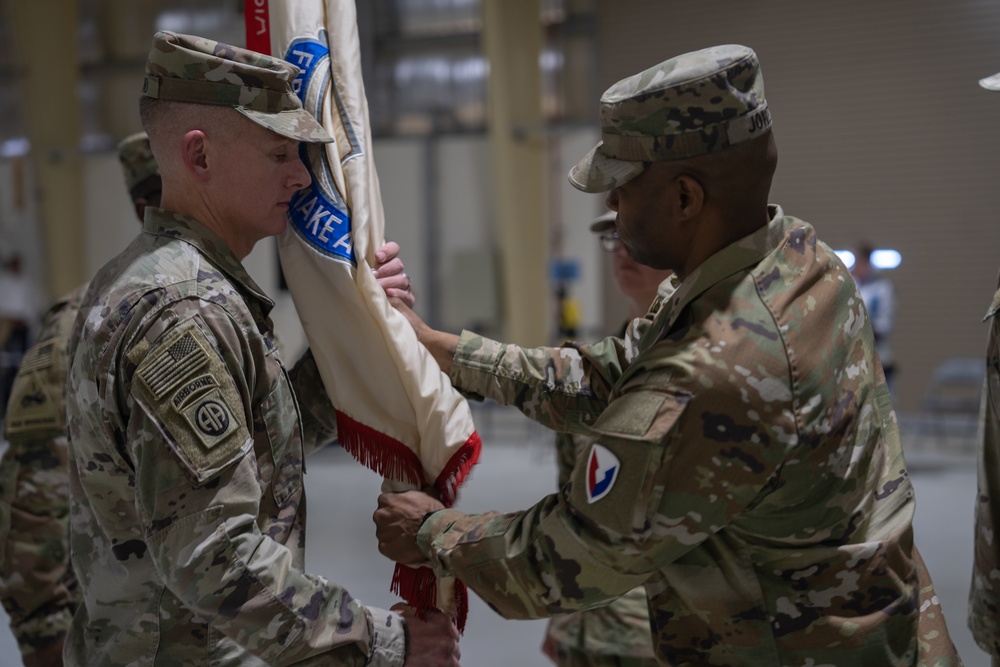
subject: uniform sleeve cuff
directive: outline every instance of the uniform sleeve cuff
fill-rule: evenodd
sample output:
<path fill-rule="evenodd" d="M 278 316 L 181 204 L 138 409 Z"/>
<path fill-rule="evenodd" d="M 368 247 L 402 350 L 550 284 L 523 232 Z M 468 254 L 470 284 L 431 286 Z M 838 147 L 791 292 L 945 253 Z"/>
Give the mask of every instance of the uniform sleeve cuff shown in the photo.
<path fill-rule="evenodd" d="M 372 639 L 368 659 L 365 663 L 366 667 L 402 667 L 405 661 L 407 645 L 405 630 L 405 622 L 402 616 L 395 612 L 371 607 L 367 607 L 372 619 Z"/>
<path fill-rule="evenodd" d="M 455 387 L 464 393 L 477 397 L 489 397 L 494 394 L 489 390 L 496 382 L 492 374 L 505 347 L 502 343 L 478 335 L 469 331 L 463 331 L 459 339 L 449 375 Z"/>
<path fill-rule="evenodd" d="M 64 638 L 72 624 L 73 613 L 70 609 L 62 608 L 40 617 L 36 617 L 29 620 L 11 624 L 11 629 L 23 655 L 34 653 L 36 649 L 44 648 Z"/>
<path fill-rule="evenodd" d="M 451 509 L 440 509 L 426 516 L 419 529 L 416 536 L 417 545 L 421 551 L 429 560 L 436 574 L 441 577 L 447 577 L 454 576 L 447 563 L 442 557 L 442 550 L 435 547 L 435 540 L 453 524 L 457 517 L 464 516 L 461 512 Z"/>

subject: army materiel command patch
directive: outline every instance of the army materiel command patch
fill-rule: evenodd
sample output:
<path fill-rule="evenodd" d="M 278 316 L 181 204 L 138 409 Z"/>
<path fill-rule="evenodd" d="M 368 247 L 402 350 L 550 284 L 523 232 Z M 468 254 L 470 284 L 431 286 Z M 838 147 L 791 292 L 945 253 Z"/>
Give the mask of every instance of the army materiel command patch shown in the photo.
<path fill-rule="evenodd" d="M 620 461 L 611 451 L 596 442 L 591 448 L 588 458 L 587 465 L 586 492 L 588 503 L 593 503 L 607 495 L 614 485 L 621 467 Z"/>
<path fill-rule="evenodd" d="M 175 326 L 165 342 L 156 345 L 145 356 L 136 370 L 137 399 L 148 406 L 151 416 L 159 422 L 173 449 L 189 472 L 200 482 L 204 482 L 244 455 L 252 443 L 242 416 L 243 403 L 234 386 L 232 378 L 220 355 L 196 322 L 196 317 Z"/>

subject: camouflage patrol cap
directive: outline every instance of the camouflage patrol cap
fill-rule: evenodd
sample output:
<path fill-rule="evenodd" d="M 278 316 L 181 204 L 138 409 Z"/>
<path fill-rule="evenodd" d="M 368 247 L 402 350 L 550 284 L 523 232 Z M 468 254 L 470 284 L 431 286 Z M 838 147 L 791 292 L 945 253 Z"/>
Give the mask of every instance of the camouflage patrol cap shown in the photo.
<path fill-rule="evenodd" d="M 591 231 L 599 234 L 616 228 L 617 224 L 617 213 L 614 211 L 608 211 L 595 219 L 590 226 Z"/>
<path fill-rule="evenodd" d="M 333 138 L 302 105 L 291 86 L 300 69 L 281 59 L 204 38 L 159 30 L 153 38 L 153 45 L 147 60 L 143 95 L 152 98 L 200 104 L 230 106 L 252 121 L 284 137 L 303 142 L 332 142 Z"/>
<path fill-rule="evenodd" d="M 152 176 L 159 174 L 158 166 L 152 153 L 148 136 L 145 132 L 139 132 L 126 137 L 117 145 L 118 157 L 123 170 L 127 188 L 130 193 L 138 185 Z"/>
<path fill-rule="evenodd" d="M 760 135 L 771 126 L 758 59 L 753 50 L 742 45 L 721 45 L 681 55 L 613 84 L 602 96 L 600 108 L 602 141 L 570 171 L 569 180 L 574 187 L 587 192 L 607 191 L 642 173 L 647 162 L 679 160 L 720 151 Z"/>

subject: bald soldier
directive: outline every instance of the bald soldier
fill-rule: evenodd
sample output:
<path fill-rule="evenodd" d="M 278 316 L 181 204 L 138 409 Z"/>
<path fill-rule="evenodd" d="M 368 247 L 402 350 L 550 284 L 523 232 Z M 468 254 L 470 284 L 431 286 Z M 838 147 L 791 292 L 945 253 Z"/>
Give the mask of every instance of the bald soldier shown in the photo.
<path fill-rule="evenodd" d="M 67 531 L 69 492 L 65 406 L 65 391 L 68 368 L 67 348 L 74 321 L 87 287 L 86 283 L 56 301 L 43 318 L 41 330 L 35 345 L 27 353 L 16 377 L 8 405 L 5 437 L 9 445 L 0 462 L 0 582 L 0 598 L 7 613 L 26 667 L 61 665 L 64 638 L 79 600 L 79 587 L 70 565 Z M 145 206 L 160 203 L 160 176 L 145 133 L 137 133 L 124 138 L 116 147 L 125 182 L 140 222 Z"/>
<path fill-rule="evenodd" d="M 342 586 L 305 570 L 304 456 L 335 440 L 335 415 L 309 352 L 289 371 L 280 359 L 269 314 L 273 304 L 240 263 L 259 240 L 283 232 L 291 196 L 312 182 L 299 154 L 300 142 L 332 142 L 332 138 L 303 107 L 291 88 L 299 69 L 282 60 L 198 37 L 158 32 L 148 58 L 140 114 L 163 178 L 162 207 L 146 209 L 142 233 L 92 279 L 72 342 L 69 397 L 72 561 L 82 588 L 82 601 L 65 642 L 69 665 L 341 665 L 386 667 L 458 664 L 457 631 L 451 618 L 439 612 L 419 617 L 408 607 L 384 610 L 364 605 Z M 387 292 L 408 295 L 396 244 L 387 244 L 377 252 L 376 276 Z"/>
<path fill-rule="evenodd" d="M 417 492 L 381 495 L 375 517 L 382 553 L 405 564 L 429 563 L 439 574 L 457 576 L 502 614 L 514 618 L 550 616 L 600 605 L 641 584 L 646 588 L 656 657 L 667 665 L 892 667 L 959 664 L 928 573 L 913 543 L 914 498 L 884 377 L 876 360 L 871 326 L 851 274 L 810 225 L 767 203 L 777 154 L 757 56 L 747 47 L 729 44 L 680 55 L 613 85 L 601 98 L 602 141 L 569 173 L 572 185 L 587 192 L 607 192 L 607 207 L 617 212 L 617 232 L 630 256 L 644 265 L 676 272 L 677 289 L 662 291 L 649 316 L 632 324 L 624 336 L 594 344 L 522 350 L 465 331 L 460 337 L 430 329 L 410 313 L 419 337 L 462 391 L 510 404 L 547 426 L 588 435 L 591 442 L 560 491 L 520 513 L 466 515 Z"/>

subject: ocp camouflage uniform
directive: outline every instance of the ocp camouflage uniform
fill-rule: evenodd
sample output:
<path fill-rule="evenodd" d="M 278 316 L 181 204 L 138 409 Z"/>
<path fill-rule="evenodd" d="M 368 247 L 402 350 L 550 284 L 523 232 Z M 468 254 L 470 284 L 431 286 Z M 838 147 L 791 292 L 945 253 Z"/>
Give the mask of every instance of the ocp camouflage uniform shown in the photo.
<path fill-rule="evenodd" d="M 553 643 L 557 654 L 557 664 L 561 667 L 654 667 L 659 664 L 654 655 L 650 631 L 649 612 L 644 589 L 638 586 L 609 604 L 588 610 L 552 617 L 548 623 L 546 638 Z M 563 433 L 556 436 L 556 450 L 559 487 L 569 482 L 577 460 L 581 454 L 586 452 L 590 441 L 586 436 Z"/>
<path fill-rule="evenodd" d="M 1000 284 L 984 320 L 991 324 L 986 358 L 987 378 L 982 410 L 982 423 L 976 513 L 974 565 L 971 587 L 968 624 L 978 645 L 993 656 L 994 664 L 1000 663 L 1000 542 L 995 535 L 1000 522 Z"/>
<path fill-rule="evenodd" d="M 27 656 L 65 637 L 79 599 L 79 589 L 70 564 L 66 534 L 69 509 L 69 489 L 65 408 L 65 390 L 68 361 L 67 348 L 72 328 L 86 284 L 55 302 L 44 317 L 38 339 L 26 354 L 16 376 L 8 406 L 5 433 L 8 447 L 0 461 L 0 598 L 11 620 L 11 627 L 22 654 Z"/>
<path fill-rule="evenodd" d="M 644 583 L 647 590 L 657 656 L 669 665 L 826 665 L 843 667 L 959 664 L 928 574 L 913 543 L 914 500 L 887 387 L 875 362 L 873 333 L 851 275 L 810 226 L 771 207 L 771 223 L 706 259 L 672 294 L 662 290 L 654 317 L 636 321 L 624 339 L 610 338 L 596 344 L 522 350 L 464 332 L 451 368 L 452 381 L 465 392 L 514 406 L 549 428 L 588 434 L 594 442 L 562 490 L 521 513 L 466 516 L 450 508 L 431 514 L 418 532 L 418 542 L 439 573 L 458 576 L 506 618 L 542 617 L 591 607 Z"/>
<path fill-rule="evenodd" d="M 273 305 L 222 241 L 196 221 L 164 210 L 147 208 L 143 233 L 93 279 L 78 325 L 80 339 L 73 341 L 69 405 L 72 491 L 71 532 L 73 559 L 85 596 L 66 641 L 69 664 L 110 665 L 261 665 L 316 664 L 365 665 L 379 632 L 399 631 L 397 614 L 364 606 L 339 585 L 303 571 L 305 512 L 303 489 L 304 457 L 336 436 L 333 411 L 310 353 L 288 372 L 277 354 L 269 313 Z"/>

